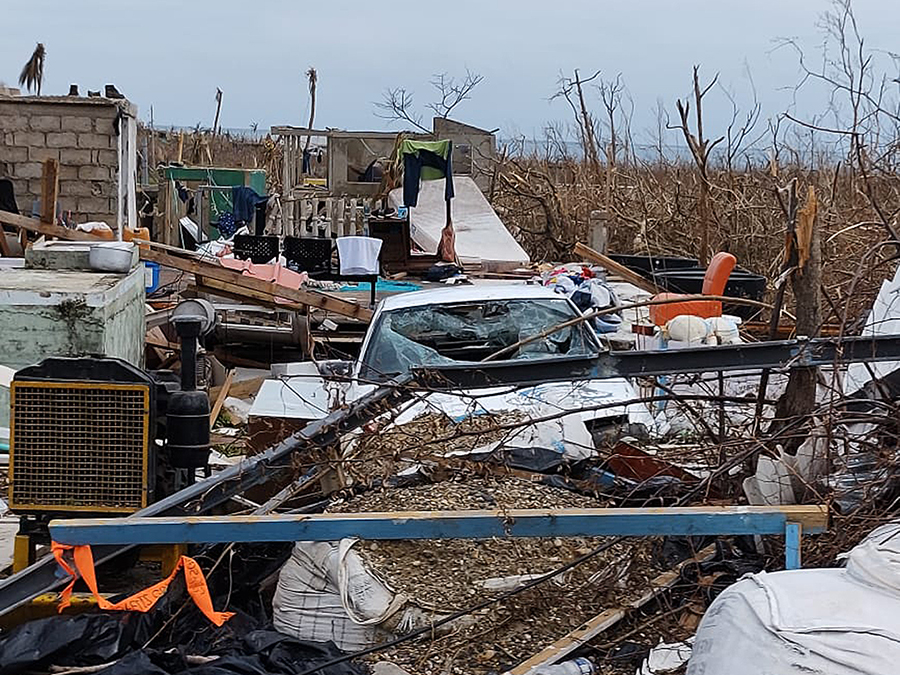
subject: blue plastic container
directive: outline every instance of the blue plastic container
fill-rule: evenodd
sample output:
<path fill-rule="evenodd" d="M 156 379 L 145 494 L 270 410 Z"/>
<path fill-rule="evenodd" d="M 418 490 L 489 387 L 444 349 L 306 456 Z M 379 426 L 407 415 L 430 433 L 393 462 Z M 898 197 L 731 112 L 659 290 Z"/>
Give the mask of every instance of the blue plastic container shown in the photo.
<path fill-rule="evenodd" d="M 159 287 L 159 275 L 160 267 L 158 263 L 148 261 L 144 261 L 145 283 L 145 289 L 148 294 L 153 292 Z"/>

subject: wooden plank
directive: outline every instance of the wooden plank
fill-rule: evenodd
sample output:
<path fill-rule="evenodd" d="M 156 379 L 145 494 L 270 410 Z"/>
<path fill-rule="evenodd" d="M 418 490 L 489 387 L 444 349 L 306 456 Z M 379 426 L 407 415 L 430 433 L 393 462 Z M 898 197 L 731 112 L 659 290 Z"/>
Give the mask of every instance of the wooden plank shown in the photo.
<path fill-rule="evenodd" d="M 49 223 L 44 223 L 37 219 L 24 216 L 0 210 L 0 223 L 20 228 L 50 237 L 74 241 L 102 241 L 104 240 L 87 232 L 83 232 Z"/>
<path fill-rule="evenodd" d="M 163 178 L 161 174 L 159 177 L 159 188 L 156 203 L 156 209 L 159 210 L 162 204 L 162 227 L 156 230 L 155 236 L 166 244 L 175 245 L 179 243 L 180 239 L 173 200 L 174 195 L 173 188 L 173 182 Z"/>
<path fill-rule="evenodd" d="M 245 380 L 241 380 L 231 383 L 229 391 L 229 395 L 240 399 L 244 399 L 256 395 L 267 377 L 257 377 Z M 209 395 L 211 399 L 217 399 L 224 385 L 211 387 L 209 391 Z"/>
<path fill-rule="evenodd" d="M 579 242 L 575 244 L 574 250 L 574 254 L 603 267 L 608 271 L 617 275 L 641 289 L 656 295 L 666 291 L 654 283 L 602 254 Z"/>
<path fill-rule="evenodd" d="M 150 347 L 155 353 L 159 361 L 162 362 L 166 359 L 166 354 L 163 350 L 164 348 L 157 345 L 165 344 L 169 344 L 167 339 L 159 326 L 155 326 L 148 329 L 145 341 L 146 346 Z M 151 340 L 153 342 L 146 342 L 147 339 Z"/>
<path fill-rule="evenodd" d="M 291 302 L 277 302 L 270 294 L 243 288 L 235 288 L 224 282 L 206 277 L 196 277 L 197 283 L 195 288 L 199 291 L 245 302 L 249 301 L 253 304 L 260 304 L 267 307 L 278 308 L 293 311 L 303 311 L 307 307 L 303 304 Z"/>
<path fill-rule="evenodd" d="M 627 615 L 629 610 L 639 609 L 672 587 L 679 578 L 681 569 L 688 564 L 703 562 L 715 556 L 715 545 L 710 545 L 699 552 L 693 557 L 681 562 L 673 569 L 658 576 L 650 582 L 651 589 L 639 598 L 624 607 L 613 608 L 605 610 L 527 660 L 508 671 L 503 675 L 530 675 L 540 668 L 557 662 L 618 622 Z"/>
<path fill-rule="evenodd" d="M 49 158 L 44 161 L 42 172 L 41 220 L 43 223 L 56 224 L 56 214 L 59 191 L 59 161 L 55 159 Z"/>
<path fill-rule="evenodd" d="M 132 241 L 136 244 L 144 247 L 153 248 L 172 253 L 181 257 L 197 259 L 203 259 L 203 256 L 197 252 L 182 248 L 178 246 L 174 246 L 145 239 L 135 238 Z"/>
<path fill-rule="evenodd" d="M 10 248 L 9 243 L 7 239 L 6 234 L 2 227 L 0 227 L 0 254 L 5 257 L 12 257 L 12 252 Z M 20 234 L 22 231 L 20 228 Z"/>
<path fill-rule="evenodd" d="M 209 421 L 210 429 L 212 429 L 223 406 L 225 399 L 229 394 L 230 387 L 231 387 L 235 372 L 234 369 L 230 369 L 223 384 L 220 388 L 215 399 L 215 402 L 211 411 Z"/>
<path fill-rule="evenodd" d="M 212 353 L 223 363 L 235 366 L 264 370 L 268 370 L 271 364 L 261 362 L 237 356 L 230 352 L 228 352 L 220 346 L 217 346 Z"/>
<path fill-rule="evenodd" d="M 370 321 L 373 313 L 368 308 L 317 292 L 289 288 L 270 282 L 244 275 L 240 272 L 223 267 L 217 263 L 210 263 L 199 260 L 189 260 L 150 249 L 140 249 L 141 259 L 154 262 L 202 277 L 207 280 L 211 279 L 228 284 L 233 289 L 247 289 L 258 292 L 273 298 L 284 298 L 293 302 L 314 307 L 364 321 Z"/>
<path fill-rule="evenodd" d="M 172 312 L 172 309 L 166 309 L 152 310 L 145 312 L 145 322 L 147 330 L 169 323 L 169 318 Z"/>
<path fill-rule="evenodd" d="M 464 511 L 408 511 L 357 513 L 291 514 L 265 516 L 157 517 L 130 517 L 127 528 L 121 527 L 121 519 L 81 519 L 52 521 L 49 526 L 54 540 L 66 544 L 234 543 L 245 542 L 329 541 L 352 537 L 369 540 L 522 537 L 618 536 L 784 534 L 787 523 L 803 523 L 803 532 L 818 533 L 825 531 L 827 524 L 827 507 L 818 505 L 767 507 L 692 507 L 480 510 Z"/>
<path fill-rule="evenodd" d="M 158 348 L 176 351 L 180 351 L 181 345 L 178 343 L 168 341 L 164 337 L 161 339 L 152 335 L 148 334 L 145 340 L 145 345 Z"/>

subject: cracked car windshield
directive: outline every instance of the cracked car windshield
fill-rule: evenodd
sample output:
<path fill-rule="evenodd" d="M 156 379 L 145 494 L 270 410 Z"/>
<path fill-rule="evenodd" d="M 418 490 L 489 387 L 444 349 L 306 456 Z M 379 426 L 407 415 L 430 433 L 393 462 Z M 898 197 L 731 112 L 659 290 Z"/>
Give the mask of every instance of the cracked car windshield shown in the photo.
<path fill-rule="evenodd" d="M 478 362 L 501 350 L 579 315 L 565 299 L 530 300 L 516 299 L 407 308 L 384 312 L 381 316 L 363 360 L 362 379 L 369 381 L 382 381 L 405 373 L 413 366 Z M 519 347 L 501 358 L 506 359 L 535 359 L 566 355 L 585 355 L 597 352 L 598 346 L 583 323 L 563 329 Z"/>

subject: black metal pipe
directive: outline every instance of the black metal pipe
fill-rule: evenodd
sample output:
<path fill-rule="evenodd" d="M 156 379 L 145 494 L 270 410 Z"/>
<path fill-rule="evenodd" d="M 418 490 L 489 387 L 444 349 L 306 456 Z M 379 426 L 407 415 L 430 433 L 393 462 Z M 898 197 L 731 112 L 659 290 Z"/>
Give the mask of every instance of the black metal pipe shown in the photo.
<path fill-rule="evenodd" d="M 192 336 L 182 336 L 181 341 L 181 386 L 183 391 L 192 391 L 196 389 L 197 377 L 196 378 L 197 346 L 197 338 Z"/>

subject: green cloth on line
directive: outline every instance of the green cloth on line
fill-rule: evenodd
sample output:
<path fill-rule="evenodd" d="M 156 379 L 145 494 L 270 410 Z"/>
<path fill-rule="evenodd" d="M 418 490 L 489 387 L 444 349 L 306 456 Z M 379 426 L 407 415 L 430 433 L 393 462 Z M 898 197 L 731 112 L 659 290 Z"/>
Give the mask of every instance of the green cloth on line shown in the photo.
<path fill-rule="evenodd" d="M 451 140 L 431 141 L 406 140 L 401 141 L 398 151 L 398 156 L 401 160 L 406 154 L 413 154 L 418 155 L 419 150 L 425 150 L 433 153 L 447 160 L 452 148 L 452 144 Z M 445 177 L 445 173 L 436 168 L 428 166 L 423 166 L 421 172 L 421 180 L 435 180 Z"/>

